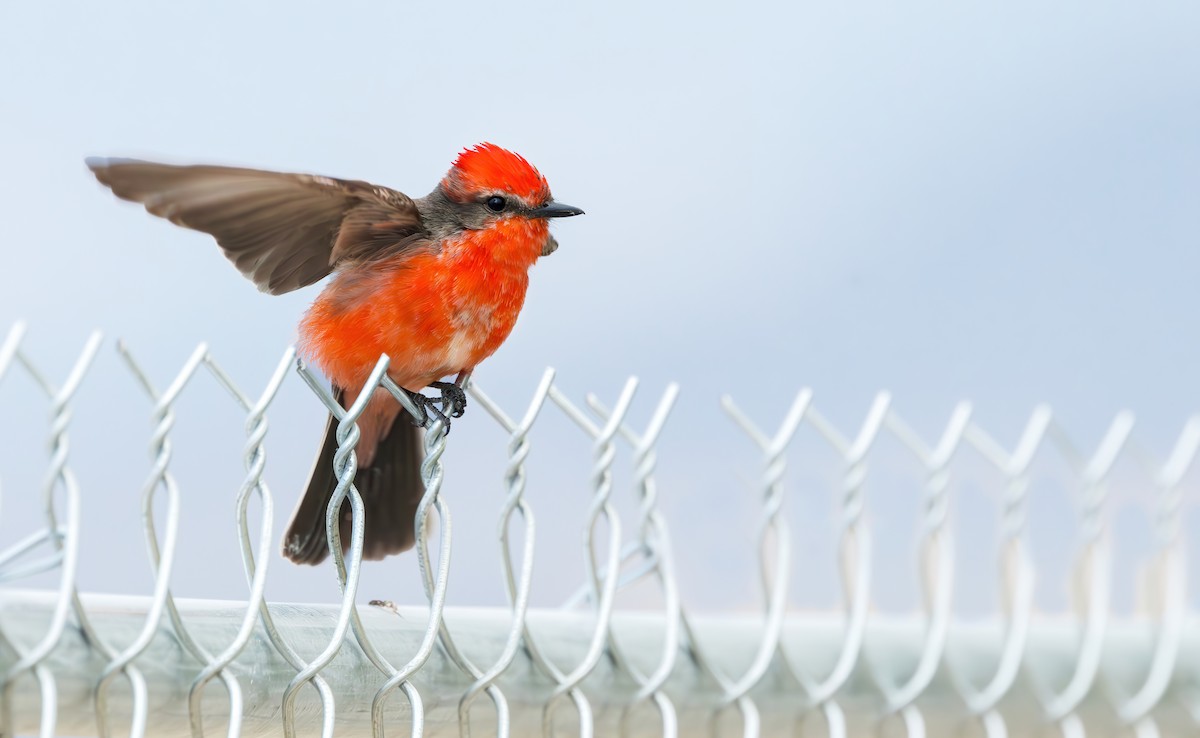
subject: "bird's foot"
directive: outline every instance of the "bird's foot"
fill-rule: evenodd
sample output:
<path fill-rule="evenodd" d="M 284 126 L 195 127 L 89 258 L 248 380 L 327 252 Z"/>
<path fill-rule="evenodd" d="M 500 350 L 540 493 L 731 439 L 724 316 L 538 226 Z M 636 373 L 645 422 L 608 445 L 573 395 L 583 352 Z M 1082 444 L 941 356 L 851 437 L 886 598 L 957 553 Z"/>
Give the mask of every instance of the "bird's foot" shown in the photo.
<path fill-rule="evenodd" d="M 437 381 L 428 385 L 441 391 L 441 397 L 437 401 L 441 403 L 443 412 L 454 418 L 461 417 L 464 413 L 467 403 L 466 393 L 462 387 L 457 383 Z"/>
<path fill-rule="evenodd" d="M 412 424 L 419 427 L 427 427 L 430 423 L 432 418 L 441 420 L 448 433 L 450 425 L 449 418 L 438 406 L 441 398 L 433 398 L 420 393 L 405 390 L 409 397 L 421 413 L 419 418 L 411 418 Z"/>
<path fill-rule="evenodd" d="M 441 421 L 445 429 L 445 434 L 449 433 L 451 425 L 451 418 L 457 418 L 463 415 L 466 404 L 465 392 L 457 384 L 441 382 L 434 382 L 430 386 L 440 390 L 442 394 L 438 397 L 432 397 L 416 392 L 406 392 L 421 412 L 421 417 L 412 419 L 413 424 L 422 427 L 429 425 L 431 418 Z"/>

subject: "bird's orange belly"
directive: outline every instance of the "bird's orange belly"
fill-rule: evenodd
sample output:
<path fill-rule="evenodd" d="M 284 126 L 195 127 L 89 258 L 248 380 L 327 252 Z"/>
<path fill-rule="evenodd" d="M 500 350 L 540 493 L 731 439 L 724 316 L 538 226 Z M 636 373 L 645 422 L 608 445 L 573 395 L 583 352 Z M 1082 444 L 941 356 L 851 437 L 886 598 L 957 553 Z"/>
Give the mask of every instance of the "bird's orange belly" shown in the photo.
<path fill-rule="evenodd" d="M 389 376 L 409 391 L 418 391 L 442 377 L 471 369 L 496 351 L 513 329 L 527 289 L 527 269 L 510 269 L 457 255 L 441 253 L 409 257 L 402 265 L 366 264 L 338 275 L 314 303 L 300 324 L 300 351 L 340 387 L 361 387 L 382 353 L 390 356 Z"/>

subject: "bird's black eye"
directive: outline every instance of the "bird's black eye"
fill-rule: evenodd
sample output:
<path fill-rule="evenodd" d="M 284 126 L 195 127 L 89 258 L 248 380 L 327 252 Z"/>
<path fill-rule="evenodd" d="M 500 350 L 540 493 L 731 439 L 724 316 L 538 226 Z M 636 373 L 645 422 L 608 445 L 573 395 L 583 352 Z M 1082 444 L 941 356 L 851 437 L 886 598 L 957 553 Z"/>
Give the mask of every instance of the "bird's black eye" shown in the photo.
<path fill-rule="evenodd" d="M 503 211 L 507 204 L 506 199 L 500 196 L 491 196 L 486 202 L 486 206 L 491 210 L 495 212 L 499 212 Z"/>

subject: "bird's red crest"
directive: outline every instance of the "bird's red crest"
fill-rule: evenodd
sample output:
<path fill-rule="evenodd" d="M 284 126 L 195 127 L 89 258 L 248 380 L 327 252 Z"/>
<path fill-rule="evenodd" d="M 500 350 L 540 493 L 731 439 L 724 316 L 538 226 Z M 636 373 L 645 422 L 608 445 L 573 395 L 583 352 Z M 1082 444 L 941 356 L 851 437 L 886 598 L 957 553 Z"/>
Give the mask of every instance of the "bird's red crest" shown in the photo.
<path fill-rule="evenodd" d="M 487 192 L 502 191 L 514 194 L 533 203 L 543 202 L 551 198 L 547 181 L 533 166 L 520 155 L 487 142 L 466 149 L 458 156 L 444 182 L 445 186 L 456 199 L 466 200 Z"/>

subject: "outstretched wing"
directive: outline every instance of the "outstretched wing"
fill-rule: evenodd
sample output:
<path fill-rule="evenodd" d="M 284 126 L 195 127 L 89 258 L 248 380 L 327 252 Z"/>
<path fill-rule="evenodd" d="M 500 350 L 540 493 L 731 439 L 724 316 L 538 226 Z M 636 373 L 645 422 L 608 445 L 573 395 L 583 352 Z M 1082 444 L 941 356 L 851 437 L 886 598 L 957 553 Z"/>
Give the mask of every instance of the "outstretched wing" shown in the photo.
<path fill-rule="evenodd" d="M 89 159 L 87 164 L 99 181 L 121 198 L 143 204 L 147 211 L 179 225 L 213 235 L 231 262 L 263 292 L 282 294 L 310 284 L 328 275 L 339 262 L 364 260 L 411 249 L 432 248 L 414 201 L 400 192 L 358 181 L 221 166 L 179 166 L 128 159 Z"/>

